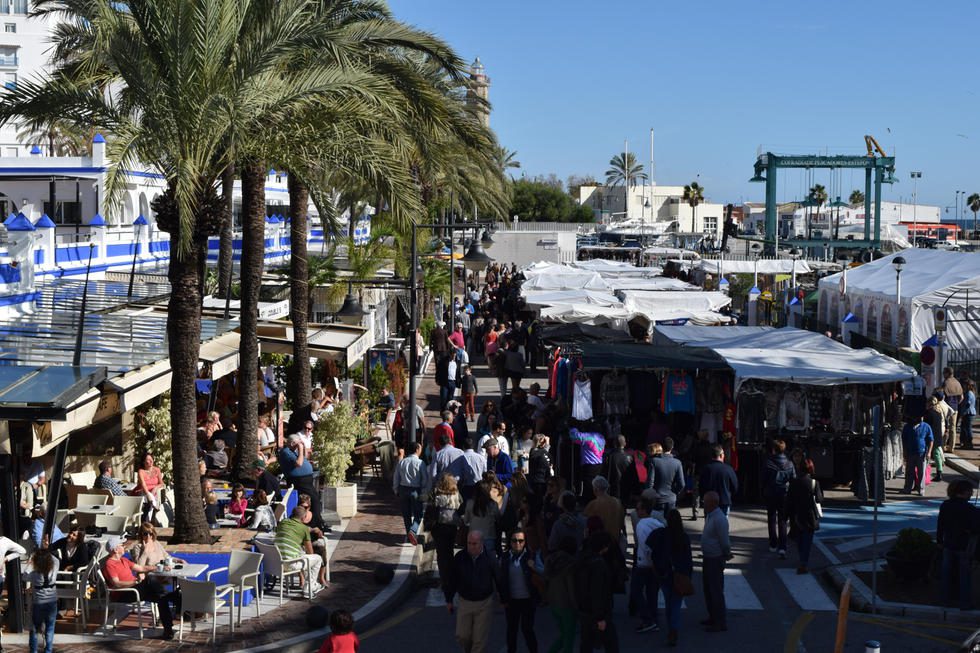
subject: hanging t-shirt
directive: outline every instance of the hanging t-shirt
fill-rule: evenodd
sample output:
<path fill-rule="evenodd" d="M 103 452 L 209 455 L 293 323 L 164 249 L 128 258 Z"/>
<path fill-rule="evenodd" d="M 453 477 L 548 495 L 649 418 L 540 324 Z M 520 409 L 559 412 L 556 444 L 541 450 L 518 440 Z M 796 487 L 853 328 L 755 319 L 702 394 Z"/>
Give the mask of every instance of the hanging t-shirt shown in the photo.
<path fill-rule="evenodd" d="M 797 389 L 791 389 L 784 392 L 780 405 L 779 418 L 779 426 L 787 430 L 798 431 L 806 430 L 809 426 L 810 420 L 807 397 L 804 391 Z"/>
<path fill-rule="evenodd" d="M 629 413 L 629 393 L 628 378 L 623 374 L 614 372 L 606 375 L 602 380 L 600 386 L 604 412 L 607 415 L 624 415 Z"/>
<path fill-rule="evenodd" d="M 675 412 L 695 413 L 695 391 L 693 379 L 686 373 L 671 373 L 666 376 L 663 386 L 662 403 L 662 411 L 667 414 Z"/>
<path fill-rule="evenodd" d="M 583 421 L 592 419 L 593 415 L 591 381 L 587 378 L 583 380 L 577 379 L 574 382 L 572 408 L 572 418 L 578 420 Z"/>
<path fill-rule="evenodd" d="M 604 450 L 606 443 L 605 437 L 600 433 L 581 432 L 574 428 L 569 430 L 569 439 L 573 442 L 581 445 L 580 463 L 584 465 L 598 465 L 602 463 Z"/>

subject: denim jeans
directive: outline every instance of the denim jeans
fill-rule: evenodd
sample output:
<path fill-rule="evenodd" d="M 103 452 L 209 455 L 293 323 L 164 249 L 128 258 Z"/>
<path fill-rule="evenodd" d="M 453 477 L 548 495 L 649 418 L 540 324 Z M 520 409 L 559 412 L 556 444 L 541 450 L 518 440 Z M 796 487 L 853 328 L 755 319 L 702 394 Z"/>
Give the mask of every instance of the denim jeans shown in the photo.
<path fill-rule="evenodd" d="M 398 492 L 400 503 L 401 512 L 406 532 L 417 533 L 420 525 L 423 510 L 423 506 L 420 496 L 420 492 L 418 488 L 407 486 L 400 486 Z"/>
<path fill-rule="evenodd" d="M 633 566 L 630 582 L 630 600 L 636 607 L 643 624 L 649 624 L 656 621 L 657 613 L 657 600 L 659 589 L 658 579 L 652 567 Z"/>
<path fill-rule="evenodd" d="M 785 512 L 785 506 L 784 497 L 771 497 L 767 499 L 767 515 L 768 525 L 769 547 L 785 551 L 787 546 L 787 518 Z"/>
<path fill-rule="evenodd" d="M 449 381 L 440 387 L 440 411 L 445 410 L 449 401 L 452 400 L 456 389 L 456 385 L 454 381 Z"/>
<path fill-rule="evenodd" d="M 705 602 L 709 617 L 713 625 L 723 627 L 727 626 L 726 604 L 724 594 L 724 578 L 725 558 L 720 557 L 704 557 L 702 561 L 702 586 Z"/>
<path fill-rule="evenodd" d="M 29 646 L 31 653 L 37 653 L 38 648 L 37 633 L 43 629 L 45 637 L 45 653 L 51 653 L 52 651 L 56 618 L 57 614 L 57 600 L 49 603 L 35 603 L 32 607 L 32 626 L 29 636 Z"/>
<path fill-rule="evenodd" d="M 968 445 L 972 446 L 972 423 L 974 416 L 971 415 L 961 414 L 959 418 L 961 428 L 960 441 L 960 445 Z"/>
<path fill-rule="evenodd" d="M 505 610 L 507 649 L 508 653 L 516 653 L 518 644 L 518 631 L 522 634 L 529 653 L 538 653 L 538 644 L 534 628 L 535 606 L 534 600 L 530 598 L 520 599 L 512 598 L 507 604 Z"/>
<path fill-rule="evenodd" d="M 966 551 L 955 551 L 944 547 L 942 554 L 941 585 L 941 598 L 944 604 L 949 604 L 951 586 L 955 578 L 959 577 L 959 607 L 963 610 L 972 609 L 972 597 L 970 557 Z"/>
<path fill-rule="evenodd" d="M 673 588 L 673 577 L 669 576 L 666 580 L 662 581 L 660 586 L 664 597 L 666 616 L 669 631 L 679 631 L 681 620 L 681 612 L 683 597 L 675 592 Z"/>
<path fill-rule="evenodd" d="M 811 550 L 814 537 L 814 531 L 800 528 L 799 533 L 798 543 L 800 562 L 800 566 L 807 566 Z"/>

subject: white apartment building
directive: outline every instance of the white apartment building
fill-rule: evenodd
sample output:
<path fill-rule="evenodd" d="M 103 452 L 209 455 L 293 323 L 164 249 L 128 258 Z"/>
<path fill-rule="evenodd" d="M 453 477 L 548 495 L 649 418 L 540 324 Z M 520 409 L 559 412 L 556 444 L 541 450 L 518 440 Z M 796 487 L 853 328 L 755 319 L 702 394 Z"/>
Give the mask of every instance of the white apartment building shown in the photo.
<path fill-rule="evenodd" d="M 0 23 L 4 24 L 0 36 L 0 82 L 7 88 L 14 88 L 19 81 L 34 78 L 44 72 L 47 67 L 51 46 L 50 35 L 52 19 L 27 18 L 30 7 L 29 0 L 0 0 Z M 0 129 L 0 155 L 6 158 L 29 155 L 32 145 L 18 142 L 17 135 L 20 129 L 18 125 L 10 123 Z"/>
<path fill-rule="evenodd" d="M 602 224 L 615 225 L 628 219 L 631 224 L 662 224 L 665 232 L 719 236 L 724 217 L 724 205 L 705 201 L 698 205 L 695 212 L 683 198 L 684 186 L 663 186 L 654 184 L 632 186 L 628 190 L 622 186 L 582 186 L 579 190 L 578 204 L 591 206 L 595 214 L 596 221 Z"/>
<path fill-rule="evenodd" d="M 778 214 L 779 234 L 780 238 L 797 238 L 806 236 L 806 217 L 808 210 L 811 215 L 811 234 L 814 239 L 832 238 L 834 225 L 838 219 L 843 232 L 852 227 L 863 226 L 865 217 L 864 205 L 853 207 L 849 206 L 835 207 L 824 205 L 818 210 L 805 208 L 795 201 L 778 205 Z M 886 226 L 908 225 L 916 223 L 937 225 L 941 223 L 941 209 L 937 206 L 881 201 L 881 225 Z M 743 205 L 743 230 L 750 234 L 763 234 L 765 219 L 765 202 L 750 202 Z"/>

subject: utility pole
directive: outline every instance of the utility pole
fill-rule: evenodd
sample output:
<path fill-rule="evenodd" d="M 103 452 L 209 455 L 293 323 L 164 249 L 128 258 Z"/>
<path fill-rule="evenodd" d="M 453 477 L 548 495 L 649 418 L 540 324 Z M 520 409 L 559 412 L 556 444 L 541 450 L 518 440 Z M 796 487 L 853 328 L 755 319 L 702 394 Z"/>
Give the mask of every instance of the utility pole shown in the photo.
<path fill-rule="evenodd" d="M 913 231 L 914 229 L 912 246 L 916 248 L 917 234 L 917 180 L 922 177 L 921 171 L 912 171 L 910 175 L 913 182 Z"/>

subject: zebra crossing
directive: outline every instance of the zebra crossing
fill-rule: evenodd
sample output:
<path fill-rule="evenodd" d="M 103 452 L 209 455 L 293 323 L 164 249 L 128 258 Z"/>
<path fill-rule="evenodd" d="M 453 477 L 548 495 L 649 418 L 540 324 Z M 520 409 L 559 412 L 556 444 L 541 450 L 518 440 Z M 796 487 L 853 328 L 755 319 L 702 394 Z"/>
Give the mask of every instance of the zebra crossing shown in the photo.
<path fill-rule="evenodd" d="M 725 582 L 724 593 L 728 611 L 765 611 L 766 606 L 761 596 L 769 600 L 784 600 L 783 597 L 774 597 L 772 592 L 762 592 L 760 588 L 763 584 L 759 577 L 763 574 L 772 574 L 785 589 L 791 599 L 801 611 L 832 612 L 837 611 L 837 605 L 817 579 L 811 574 L 797 574 L 794 568 L 770 568 L 764 571 L 754 570 L 755 589 L 749 577 L 749 570 L 742 568 L 730 568 L 725 570 Z M 440 588 L 431 588 L 426 595 L 426 608 L 445 608 L 445 598 Z M 697 595 L 701 593 L 700 572 L 696 571 L 693 579 Z M 664 609 L 663 594 L 658 594 L 659 608 Z M 691 600 L 685 600 L 681 607 L 688 608 Z"/>

